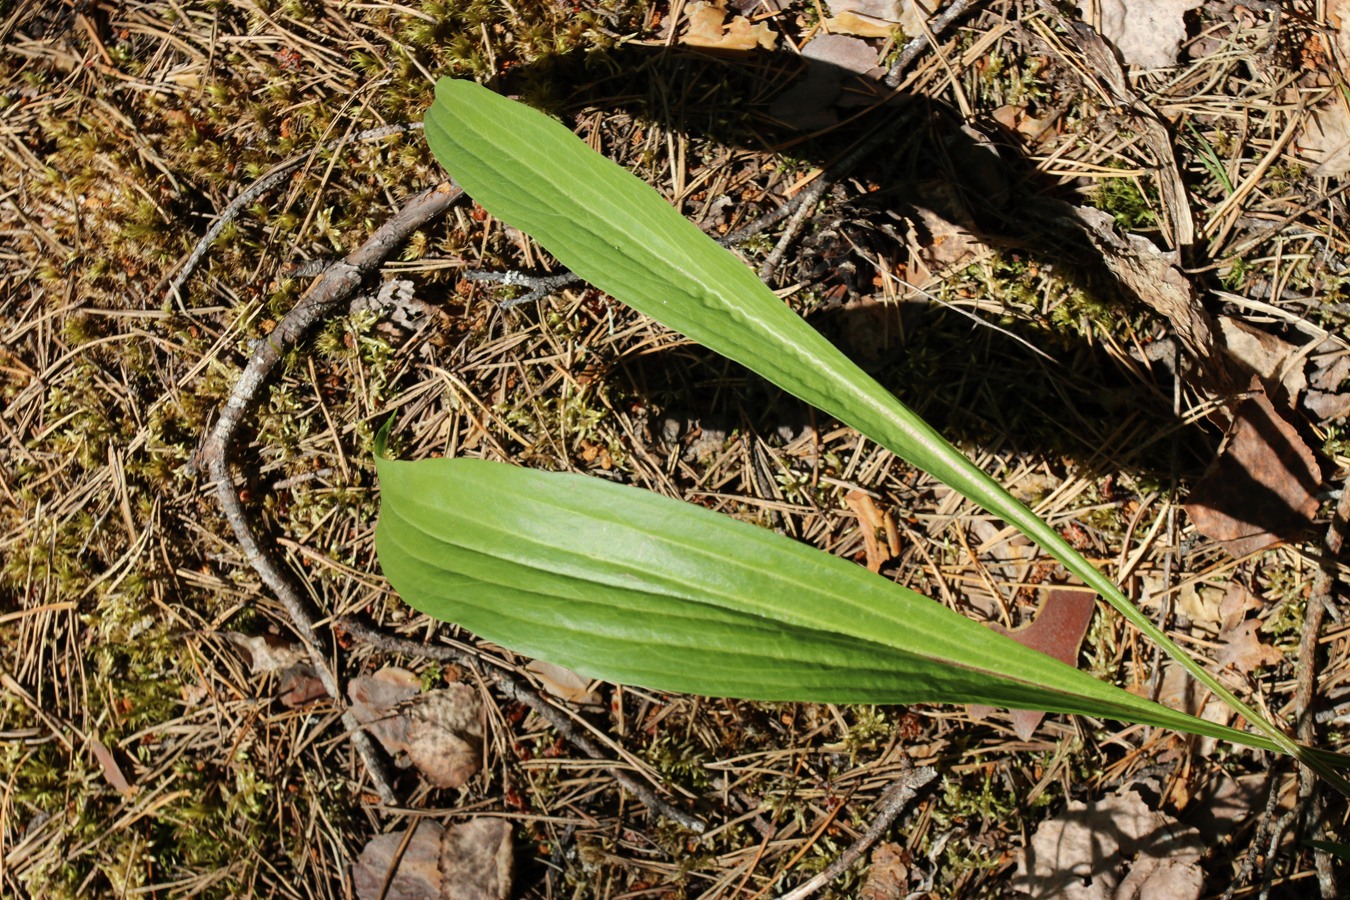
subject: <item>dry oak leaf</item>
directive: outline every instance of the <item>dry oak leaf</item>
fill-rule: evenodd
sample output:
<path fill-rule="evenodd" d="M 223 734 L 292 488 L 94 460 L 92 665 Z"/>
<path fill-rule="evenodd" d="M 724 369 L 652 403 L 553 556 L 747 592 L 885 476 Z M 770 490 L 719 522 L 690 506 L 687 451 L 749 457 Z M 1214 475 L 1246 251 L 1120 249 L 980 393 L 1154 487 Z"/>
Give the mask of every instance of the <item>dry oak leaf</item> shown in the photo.
<path fill-rule="evenodd" d="M 991 628 L 1032 649 L 1037 650 L 1068 665 L 1076 667 L 1080 647 L 1095 610 L 1095 594 L 1086 591 L 1055 589 L 1049 591 L 1034 619 L 1030 624 L 1012 630 L 998 624 L 990 624 Z M 1014 730 L 1021 740 L 1029 741 L 1044 717 L 1045 712 L 1029 710 L 1010 710 Z M 969 712 L 976 718 L 982 718 L 993 712 L 993 707 L 972 704 Z"/>
<path fill-rule="evenodd" d="M 481 817 L 447 828 L 431 820 L 418 821 L 410 836 L 407 830 L 377 836 L 369 841 L 352 868 L 353 889 L 358 900 L 374 900 L 383 896 L 389 900 L 505 900 L 510 895 L 513 865 L 513 846 L 510 826 L 504 820 Z M 381 894 L 387 881 L 389 890 Z"/>
<path fill-rule="evenodd" d="M 1316 494 L 1322 479 L 1315 457 L 1295 429 L 1275 409 L 1255 378 L 1252 387 L 1255 394 L 1238 405 L 1227 443 L 1213 467 L 1193 488 L 1185 508 L 1197 530 L 1220 543 L 1231 554 L 1239 558 L 1295 537 L 1311 523 L 1318 506 Z"/>
<path fill-rule="evenodd" d="M 727 11 L 721 3 L 695 2 L 688 9 L 686 13 L 689 24 L 687 31 L 679 38 L 679 42 L 690 46 L 726 50 L 749 50 L 759 47 L 772 50 L 776 42 L 776 36 L 766 23 L 751 24 L 744 16 L 734 16 L 730 22 L 725 22 Z"/>
<path fill-rule="evenodd" d="M 1090 16 L 1095 5 L 1100 14 L 1100 31 L 1115 47 L 1126 64 L 1147 68 L 1172 66 L 1176 63 L 1180 46 L 1187 36 L 1184 14 L 1202 5 L 1202 0 L 1079 0 L 1076 5 L 1083 16 Z"/>
<path fill-rule="evenodd" d="M 1256 619 L 1248 619 L 1229 631 L 1223 638 L 1224 643 L 1218 654 L 1217 661 L 1221 668 L 1231 667 L 1243 676 L 1248 675 L 1255 669 L 1280 663 L 1285 655 L 1273 646 L 1260 641 L 1257 631 L 1261 623 Z"/>
<path fill-rule="evenodd" d="M 407 759 L 434 787 L 459 788 L 481 768 L 483 735 L 482 706 L 477 693 L 471 686 L 455 683 L 441 689 L 419 694 L 420 684 L 415 674 L 396 667 L 386 667 L 372 675 L 353 679 L 348 686 L 352 713 L 391 755 L 406 754 Z"/>
<path fill-rule="evenodd" d="M 1072 900 L 1192 900 L 1200 896 L 1204 877 L 1198 863 L 1205 846 L 1197 830 L 1180 824 L 1165 813 L 1151 809 L 1137 793 L 1126 790 L 1089 805 L 1073 800 L 1062 814 L 1041 824 L 1020 856 L 1012 888 L 1033 897 Z"/>

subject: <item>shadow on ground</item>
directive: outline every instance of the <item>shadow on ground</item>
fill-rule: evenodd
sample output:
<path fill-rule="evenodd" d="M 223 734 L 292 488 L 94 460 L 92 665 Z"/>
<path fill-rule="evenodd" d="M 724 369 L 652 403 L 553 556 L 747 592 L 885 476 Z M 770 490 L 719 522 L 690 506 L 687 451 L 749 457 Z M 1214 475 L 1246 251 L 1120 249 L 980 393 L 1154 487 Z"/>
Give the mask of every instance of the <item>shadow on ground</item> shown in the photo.
<path fill-rule="evenodd" d="M 963 126 L 959 114 L 925 97 L 901 96 L 885 102 L 878 84 L 820 62 L 854 105 L 827 109 L 841 124 L 811 135 L 786 127 L 772 114 L 784 114 L 781 98 L 805 77 L 807 66 L 798 56 L 780 53 L 718 54 L 630 45 L 611 51 L 555 56 L 515 70 L 496 89 L 546 109 L 570 124 L 584 110 L 600 108 L 677 131 L 694 143 L 786 153 L 799 164 L 795 173 L 828 165 L 879 128 L 890 132 L 883 143 L 836 187 L 771 280 L 774 287 L 800 283 L 814 298 L 802 306 L 805 316 L 882 382 L 954 440 L 1024 454 L 1066 454 L 1083 465 L 1116 471 L 1123 465 L 1161 476 L 1198 474 L 1212 457 L 1218 435 L 1180 426 L 1171 410 L 1170 372 L 1141 364 L 1131 372 L 1071 327 L 983 313 L 984 323 L 923 300 L 896 304 L 868 303 L 878 292 L 871 259 L 897 259 L 904 229 L 924 231 L 923 208 L 975 235 L 1020 271 L 1051 269 L 1060 281 L 1123 317 L 1138 310 L 1138 301 L 1110 275 L 1085 237 L 1055 214 L 1056 204 L 1075 199 L 1073 193 L 1043 177 L 1023 154 L 990 123 L 991 140 Z M 719 356 L 689 347 L 615 363 L 619 383 L 679 414 L 767 435 L 793 429 L 811 415 L 801 404 Z M 1139 445 L 1102 445 L 1102 435 L 1133 434 Z M 788 172 L 776 186 L 780 189 L 797 176 Z"/>

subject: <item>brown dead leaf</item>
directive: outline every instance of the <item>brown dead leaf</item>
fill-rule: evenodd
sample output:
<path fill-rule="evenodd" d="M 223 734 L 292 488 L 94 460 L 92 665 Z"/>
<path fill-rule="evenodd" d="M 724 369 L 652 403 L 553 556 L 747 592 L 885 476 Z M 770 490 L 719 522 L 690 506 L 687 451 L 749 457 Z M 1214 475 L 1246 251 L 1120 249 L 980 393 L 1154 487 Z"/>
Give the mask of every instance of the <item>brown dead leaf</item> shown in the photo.
<path fill-rule="evenodd" d="M 468 685 L 455 684 L 419 695 L 420 683 L 413 673 L 394 667 L 387 667 L 372 675 L 353 679 L 348 686 L 352 713 L 391 755 L 406 754 L 408 762 L 417 768 L 433 786 L 445 788 L 460 787 L 480 769 L 483 733 L 481 703 L 476 691 Z"/>
<path fill-rule="evenodd" d="M 841 98 L 845 78 L 849 73 L 872 78 L 879 77 L 883 71 L 878 65 L 878 50 L 859 38 L 836 34 L 821 33 L 802 46 L 801 55 L 808 62 L 805 75 L 777 96 L 768 110 L 773 117 L 799 130 L 813 130 L 834 124 L 840 118 L 833 107 Z"/>
<path fill-rule="evenodd" d="M 447 828 L 429 819 L 420 820 L 413 828 L 411 835 L 405 830 L 377 836 L 369 841 L 352 868 L 353 889 L 358 900 L 374 900 L 383 896 L 389 900 L 505 900 L 510 894 L 513 864 L 512 832 L 504 820 L 481 817 Z M 389 889 L 382 894 L 387 880 Z"/>
<path fill-rule="evenodd" d="M 990 623 L 991 628 L 1032 649 L 1039 651 L 1068 665 L 1076 667 L 1079 650 L 1095 609 L 1095 597 L 1091 592 L 1065 589 L 1052 589 L 1047 593 L 1035 618 L 1030 624 L 1014 629 L 1009 629 L 997 623 Z M 1013 728 L 1020 740 L 1029 741 L 1044 717 L 1044 712 L 1028 710 L 1011 710 Z M 993 707 L 972 704 L 970 710 L 972 717 L 981 718 L 992 713 Z"/>
<path fill-rule="evenodd" d="M 1305 409 L 1323 421 L 1340 418 L 1350 414 L 1350 389 L 1342 390 L 1342 386 L 1350 377 L 1350 353 L 1329 341 L 1323 344 L 1331 348 L 1326 352 L 1315 355 L 1312 359 L 1312 371 L 1303 403 Z"/>
<path fill-rule="evenodd" d="M 1224 350 L 1250 373 L 1259 376 L 1269 396 L 1284 396 L 1292 406 L 1307 386 L 1304 364 L 1299 358 L 1300 347 L 1230 316 L 1220 315 L 1215 319 Z"/>
<path fill-rule="evenodd" d="M 442 877 L 441 900 L 507 900 L 511 891 L 513 862 L 512 829 L 504 819 L 476 818 L 446 830 L 441 841 L 440 869 Z"/>
<path fill-rule="evenodd" d="M 1234 629 L 1244 618 L 1248 611 L 1260 609 L 1263 605 L 1260 598 L 1238 583 L 1229 586 L 1220 602 L 1221 631 L 1225 633 Z"/>
<path fill-rule="evenodd" d="M 1084 17 L 1091 15 L 1094 7 L 1100 10 L 1099 31 L 1113 44 L 1127 64 L 1147 68 L 1172 66 L 1176 63 L 1180 46 L 1187 36 L 1185 14 L 1202 4 L 1203 0 L 1080 0 L 1075 4 Z"/>
<path fill-rule="evenodd" d="M 825 19 L 824 24 L 829 31 L 841 34 L 849 34 L 864 37 L 890 37 L 898 26 L 908 38 L 923 35 L 925 24 L 939 4 L 928 0 L 830 0 L 827 5 L 833 17 Z"/>
<path fill-rule="evenodd" d="M 1310 524 L 1319 504 L 1315 494 L 1322 481 L 1315 457 L 1294 428 L 1278 414 L 1255 379 L 1252 386 L 1256 393 L 1238 406 L 1227 443 L 1211 471 L 1195 485 L 1184 507 L 1198 531 L 1222 544 L 1233 556 L 1243 556 L 1295 537 Z"/>
<path fill-rule="evenodd" d="M 406 711 L 408 722 L 405 750 L 411 763 L 435 786 L 445 788 L 460 787 L 482 767 L 483 726 L 481 702 L 476 690 L 468 685 L 454 683 L 441 690 L 431 691 L 409 704 Z"/>
<path fill-rule="evenodd" d="M 1212 846 L 1232 838 L 1236 826 L 1248 820 L 1252 811 L 1264 803 L 1268 794 L 1269 772 L 1259 772 L 1236 777 L 1218 766 L 1211 767 L 1208 779 L 1199 786 L 1186 810 L 1185 818 L 1187 823 L 1197 828 L 1206 844 Z M 1291 791 L 1289 801 L 1293 802 Z"/>
<path fill-rule="evenodd" d="M 859 900 L 900 900 L 909 894 L 909 870 L 907 862 L 911 854 L 900 844 L 885 841 L 875 846 L 872 851 L 868 873 L 858 895 Z"/>
<path fill-rule="evenodd" d="M 1258 668 L 1275 665 L 1283 661 L 1284 655 L 1275 647 L 1262 642 L 1256 634 L 1261 622 L 1256 619 L 1249 619 L 1236 626 L 1223 637 L 1223 645 L 1219 652 L 1217 661 L 1221 668 L 1231 667 L 1245 677 Z"/>
<path fill-rule="evenodd" d="M 382 896 L 387 900 L 440 900 L 442 891 L 442 875 L 440 870 L 441 844 L 445 828 L 433 821 L 424 818 L 416 824 L 410 838 L 406 830 L 376 836 L 369 841 L 352 867 L 353 889 L 358 900 L 376 900 Z"/>
<path fill-rule="evenodd" d="M 563 666 L 535 659 L 526 666 L 527 670 L 535 674 L 546 691 L 570 703 L 594 706 L 602 705 L 602 700 L 598 693 L 590 689 L 592 681 Z"/>
<path fill-rule="evenodd" d="M 1324 0 L 1325 17 L 1334 29 L 1333 37 L 1344 72 L 1350 75 L 1350 0 Z"/>
<path fill-rule="evenodd" d="M 414 673 L 398 667 L 384 667 L 372 675 L 354 678 L 347 684 L 352 713 L 371 735 L 375 737 L 389 749 L 388 742 L 404 740 L 406 736 L 406 722 L 394 714 L 396 707 L 420 693 L 420 681 Z"/>
<path fill-rule="evenodd" d="M 772 50 L 776 42 L 776 36 L 766 23 L 753 24 L 743 16 L 734 16 L 730 22 L 725 22 L 727 12 L 722 2 L 694 2 L 685 12 L 690 26 L 678 41 L 683 44 L 710 49 L 731 50 L 749 50 L 759 47 Z"/>
<path fill-rule="evenodd" d="M 1191 900 L 1200 896 L 1204 874 L 1197 863 L 1206 848 L 1196 829 L 1180 824 L 1165 813 L 1151 809 L 1135 791 L 1123 791 L 1090 805 L 1071 800 L 1066 811 L 1040 825 L 1020 857 L 1012 888 L 1036 898 L 1061 898 L 1065 900 Z"/>
<path fill-rule="evenodd" d="M 278 699 L 286 708 L 295 709 L 305 706 L 327 697 L 327 691 L 315 668 L 307 663 L 287 667 L 280 674 L 278 681 Z"/>
<path fill-rule="evenodd" d="M 900 545 L 898 528 L 891 514 L 880 509 L 869 494 L 858 489 L 847 493 L 844 502 L 859 520 L 859 526 L 864 542 L 867 561 L 866 566 L 871 572 L 879 572 L 882 565 L 900 554 Z"/>
<path fill-rule="evenodd" d="M 273 634 L 250 635 L 234 632 L 225 632 L 223 636 L 234 645 L 250 668 L 250 672 L 255 675 L 278 671 L 308 660 L 308 654 L 299 642 L 289 641 Z"/>
<path fill-rule="evenodd" d="M 1303 156 L 1313 164 L 1308 173 L 1315 177 L 1337 178 L 1350 173 L 1350 110 L 1342 98 L 1336 97 L 1331 102 L 1312 111 L 1305 120 L 1297 142 Z"/>

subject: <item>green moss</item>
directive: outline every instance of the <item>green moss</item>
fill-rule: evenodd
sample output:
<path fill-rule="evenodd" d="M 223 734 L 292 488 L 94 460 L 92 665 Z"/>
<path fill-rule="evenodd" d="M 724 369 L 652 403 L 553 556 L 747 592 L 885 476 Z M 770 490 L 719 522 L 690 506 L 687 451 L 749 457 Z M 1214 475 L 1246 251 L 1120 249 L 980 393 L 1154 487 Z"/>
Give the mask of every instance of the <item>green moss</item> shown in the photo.
<path fill-rule="evenodd" d="M 1094 206 L 1112 215 L 1117 226 L 1128 231 L 1143 230 L 1157 226 L 1156 201 L 1151 202 L 1141 189 L 1138 180 L 1133 178 L 1104 178 L 1090 198 Z"/>

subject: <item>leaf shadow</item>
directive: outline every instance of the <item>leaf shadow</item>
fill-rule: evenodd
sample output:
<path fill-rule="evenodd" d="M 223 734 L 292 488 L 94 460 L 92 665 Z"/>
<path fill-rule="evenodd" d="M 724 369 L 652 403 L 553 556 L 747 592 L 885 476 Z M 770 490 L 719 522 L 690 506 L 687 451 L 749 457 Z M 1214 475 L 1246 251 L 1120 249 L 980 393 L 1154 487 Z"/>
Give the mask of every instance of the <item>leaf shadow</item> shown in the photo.
<path fill-rule="evenodd" d="M 801 170 L 829 165 L 875 129 L 901 119 L 904 128 L 847 175 L 851 189 L 836 189 L 773 280 L 774 285 L 803 284 L 819 298 L 805 313 L 808 320 L 954 441 L 1034 456 L 1066 455 L 1091 472 L 1133 471 L 1153 481 L 1198 476 L 1214 457 L 1219 434 L 1186 425 L 1172 410 L 1172 369 L 1144 361 L 1124 362 L 1078 332 L 1051 322 L 997 321 L 993 312 L 978 323 L 938 304 L 912 298 L 902 303 L 861 305 L 853 301 L 878 292 L 870 282 L 873 260 L 898 253 L 898 231 L 910 227 L 924 240 L 926 209 L 996 249 L 1011 268 L 1050 268 L 1070 290 L 1123 317 L 1139 310 L 1139 300 L 1112 276 L 1081 228 L 1055 213 L 1078 194 L 1041 174 L 1016 141 L 988 122 L 989 139 L 965 126 L 959 114 L 929 96 L 899 96 L 884 104 L 877 84 L 840 69 L 829 73 L 853 101 L 878 105 L 834 109 L 840 125 L 809 135 L 786 128 L 771 115 L 775 102 L 807 73 L 800 56 L 778 52 L 719 53 L 627 44 L 614 49 L 555 55 L 515 69 L 496 87 L 571 122 L 584 111 L 598 109 L 657 124 L 698 142 L 791 154 Z M 801 404 L 711 353 L 688 347 L 622 362 L 619 373 L 628 388 L 667 406 L 696 408 L 701 417 L 767 434 L 793 429 L 811 416 Z M 729 378 L 739 386 L 734 391 L 717 388 Z M 836 69 L 825 62 L 811 62 L 813 69 Z"/>

